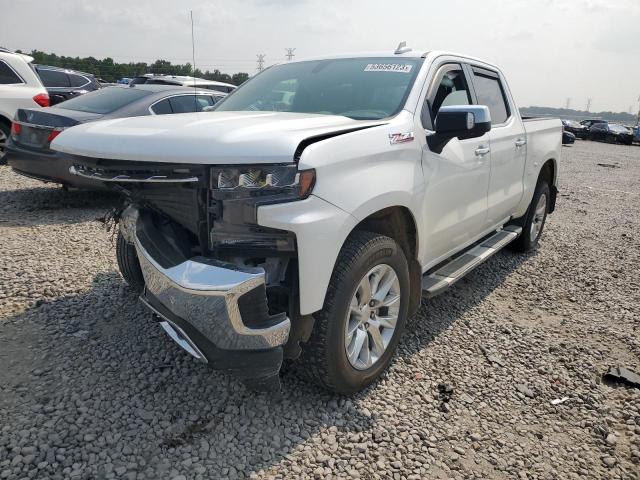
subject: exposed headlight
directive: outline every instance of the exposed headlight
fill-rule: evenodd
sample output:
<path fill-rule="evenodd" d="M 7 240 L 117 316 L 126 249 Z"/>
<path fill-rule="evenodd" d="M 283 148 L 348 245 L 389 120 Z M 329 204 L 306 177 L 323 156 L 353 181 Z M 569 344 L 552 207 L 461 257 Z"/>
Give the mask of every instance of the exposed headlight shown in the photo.
<path fill-rule="evenodd" d="M 211 189 L 222 194 L 228 194 L 233 197 L 258 196 L 264 196 L 282 194 L 293 196 L 301 199 L 309 196 L 315 182 L 315 170 L 311 169 L 298 172 L 297 165 L 266 165 L 262 166 L 211 167 Z"/>

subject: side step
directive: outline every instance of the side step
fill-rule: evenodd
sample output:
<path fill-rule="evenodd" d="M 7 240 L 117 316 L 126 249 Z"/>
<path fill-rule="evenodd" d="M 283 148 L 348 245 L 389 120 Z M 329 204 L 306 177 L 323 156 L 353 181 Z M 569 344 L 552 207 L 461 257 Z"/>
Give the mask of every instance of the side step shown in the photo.
<path fill-rule="evenodd" d="M 441 293 L 482 263 L 506 246 L 520 235 L 522 228 L 517 226 L 508 226 L 503 229 L 496 232 L 484 240 L 468 249 L 439 267 L 436 271 L 423 275 L 422 282 L 422 286 L 423 294 L 427 297 L 432 297 Z"/>

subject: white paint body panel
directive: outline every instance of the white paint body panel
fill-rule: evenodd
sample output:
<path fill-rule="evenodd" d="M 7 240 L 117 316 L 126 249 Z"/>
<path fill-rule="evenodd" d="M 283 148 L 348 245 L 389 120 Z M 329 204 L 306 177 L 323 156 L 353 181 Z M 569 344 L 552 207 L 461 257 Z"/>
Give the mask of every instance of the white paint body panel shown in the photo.
<path fill-rule="evenodd" d="M 0 60 L 10 66 L 14 71 L 23 81 L 15 84 L 0 84 L 0 116 L 5 118 L 10 121 L 14 118 L 16 111 L 21 108 L 35 108 L 40 106 L 32 98 L 39 94 L 48 94 L 36 73 L 32 70 L 29 64 L 33 59 L 25 55 L 4 52 L 0 52 Z"/>
<path fill-rule="evenodd" d="M 391 59 L 423 57 L 424 61 L 401 112 L 392 118 L 381 121 L 357 121 L 338 116 L 268 112 L 215 112 L 142 117 L 90 123 L 68 129 L 57 137 L 51 148 L 69 153 L 101 158 L 179 163 L 224 164 L 292 162 L 298 144 L 309 137 L 361 127 L 371 127 L 322 140 L 307 146 L 299 160 L 300 169 L 316 169 L 316 182 L 312 196 L 303 201 L 258 207 L 259 225 L 295 232 L 297 238 L 301 314 L 309 314 L 321 309 L 338 254 L 348 236 L 359 222 L 376 212 L 389 207 L 405 207 L 415 222 L 418 238 L 417 260 L 424 271 L 463 249 L 513 218 L 522 216 L 530 203 L 540 170 L 547 160 L 559 161 L 561 145 L 561 129 L 559 120 L 541 120 L 523 123 L 500 70 L 480 60 L 444 52 L 412 52 L 395 56 L 386 52 L 364 54 L 360 56 L 387 56 Z M 449 60 L 491 68 L 499 73 L 506 87 L 512 114 L 508 122 L 481 138 L 450 141 L 441 154 L 432 153 L 426 143 L 427 132 L 422 126 L 420 114 L 429 83 L 439 65 Z M 391 144 L 389 134 L 414 134 L 414 140 L 406 143 Z M 490 146 L 491 154 L 480 158 L 473 152 L 481 146 Z M 524 135 L 527 145 L 516 148 L 514 143 Z"/>
<path fill-rule="evenodd" d="M 346 238 L 358 222 L 354 216 L 313 195 L 307 199 L 297 202 L 265 206 L 258 208 L 258 223 L 265 226 L 292 231 L 296 234 L 298 249 L 300 296 L 300 313 L 304 315 L 312 313 L 322 308 L 326 292 L 336 259 L 343 244 L 335 240 Z"/>

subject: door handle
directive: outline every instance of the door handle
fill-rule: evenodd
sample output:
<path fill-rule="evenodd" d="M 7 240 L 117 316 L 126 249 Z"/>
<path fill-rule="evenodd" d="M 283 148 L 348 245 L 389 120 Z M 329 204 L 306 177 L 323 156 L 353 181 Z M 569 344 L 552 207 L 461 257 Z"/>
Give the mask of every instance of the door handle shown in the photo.
<path fill-rule="evenodd" d="M 527 143 L 526 139 L 517 139 L 515 142 L 515 146 L 517 147 L 521 147 L 525 145 Z"/>
<path fill-rule="evenodd" d="M 488 147 L 483 147 L 481 146 L 476 149 L 474 153 L 475 153 L 476 156 L 478 156 L 482 157 L 490 152 L 490 148 Z"/>

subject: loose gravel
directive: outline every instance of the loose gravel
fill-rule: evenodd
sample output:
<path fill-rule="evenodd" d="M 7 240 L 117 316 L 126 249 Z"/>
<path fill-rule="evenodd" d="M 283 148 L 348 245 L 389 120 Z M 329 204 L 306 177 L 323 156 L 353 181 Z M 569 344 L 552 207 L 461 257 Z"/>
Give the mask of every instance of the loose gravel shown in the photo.
<path fill-rule="evenodd" d="M 294 372 L 284 375 L 281 395 L 251 394 L 242 384 L 191 359 L 161 332 L 118 275 L 111 237 L 96 221 L 116 199 L 106 194 L 69 192 L 15 175 L 6 166 L 0 167 L 0 479 L 97 479 L 316 478 L 471 479 L 640 478 L 640 390 L 602 383 L 601 376 L 611 366 L 623 366 L 640 373 L 640 148 L 579 141 L 563 150 L 561 187 L 556 213 L 549 219 L 539 249 L 527 256 L 502 252 L 442 296 L 426 302 L 411 322 L 390 370 L 375 386 L 352 398 L 336 397 L 301 381 Z"/>

